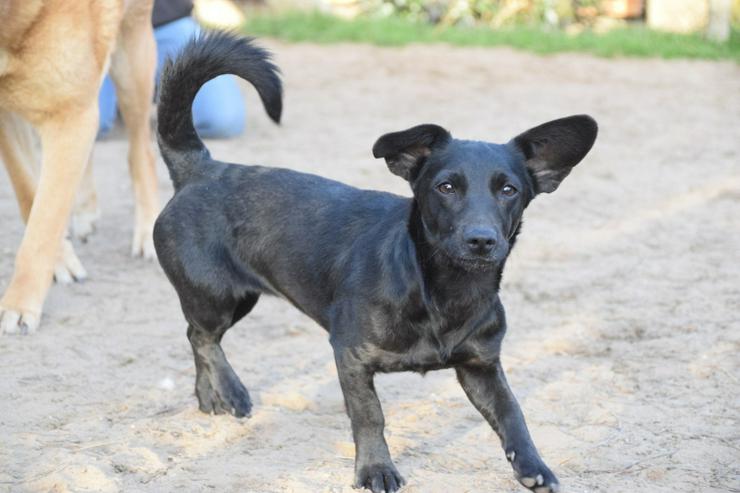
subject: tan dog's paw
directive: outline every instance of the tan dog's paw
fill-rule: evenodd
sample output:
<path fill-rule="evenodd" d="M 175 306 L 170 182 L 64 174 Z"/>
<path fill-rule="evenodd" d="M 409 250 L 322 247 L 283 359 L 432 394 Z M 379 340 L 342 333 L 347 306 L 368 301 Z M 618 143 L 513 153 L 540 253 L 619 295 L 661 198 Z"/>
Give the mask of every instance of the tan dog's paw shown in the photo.
<path fill-rule="evenodd" d="M 69 284 L 73 282 L 80 282 L 87 278 L 87 274 L 85 269 L 75 252 L 71 242 L 66 238 L 62 243 L 60 257 L 54 269 L 54 279 L 57 283 L 64 284 Z"/>
<path fill-rule="evenodd" d="M 139 226 L 135 227 L 131 253 L 135 257 L 143 257 L 144 259 L 151 260 L 156 258 L 156 254 L 153 241 L 153 225 L 149 225 L 145 227 Z"/>
<path fill-rule="evenodd" d="M 100 217 L 100 210 L 96 208 L 93 210 L 80 210 L 73 213 L 71 220 L 71 231 L 74 238 L 84 242 L 95 232 L 97 222 Z"/>
<path fill-rule="evenodd" d="M 39 317 L 31 313 L 24 313 L 0 307 L 0 332 L 7 334 L 12 334 L 27 335 L 35 333 L 39 324 Z"/>

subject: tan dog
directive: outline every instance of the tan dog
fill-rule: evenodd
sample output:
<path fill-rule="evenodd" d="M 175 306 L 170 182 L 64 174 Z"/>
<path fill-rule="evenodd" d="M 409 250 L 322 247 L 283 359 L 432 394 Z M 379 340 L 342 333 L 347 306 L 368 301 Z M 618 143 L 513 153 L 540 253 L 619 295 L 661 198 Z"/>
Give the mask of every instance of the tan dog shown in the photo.
<path fill-rule="evenodd" d="M 86 181 L 78 202 L 78 228 L 84 234 L 90 231 L 98 207 L 92 183 L 89 158 L 98 127 L 98 93 L 102 79 L 108 68 L 116 86 L 120 110 L 130 139 L 129 162 L 136 203 L 133 248 L 134 255 L 153 257 L 152 226 L 159 209 L 149 120 L 154 87 L 155 49 L 151 20 L 152 0 L 0 0 L 0 152 L 9 174 L 26 228 L 16 259 L 14 274 L 0 302 L 0 326 L 5 333 L 31 333 L 37 328 L 44 300 L 54 274 L 60 283 L 84 277 L 85 273 L 69 242 L 64 237 L 69 217 L 81 181 Z M 42 154 L 38 153 L 34 139 L 40 139 Z"/>

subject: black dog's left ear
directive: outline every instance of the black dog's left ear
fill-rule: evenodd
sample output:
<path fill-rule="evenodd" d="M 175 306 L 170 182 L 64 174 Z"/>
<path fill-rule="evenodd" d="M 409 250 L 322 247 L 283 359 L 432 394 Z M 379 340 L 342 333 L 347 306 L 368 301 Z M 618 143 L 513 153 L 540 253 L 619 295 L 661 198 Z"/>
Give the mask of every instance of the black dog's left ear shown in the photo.
<path fill-rule="evenodd" d="M 575 115 L 542 124 L 527 131 L 514 138 L 509 144 L 517 148 L 525 156 L 525 164 L 536 181 L 537 192 L 549 193 L 555 190 L 576 164 L 582 160 L 592 147 L 597 136 L 598 128 L 596 121 L 588 115 Z"/>
<path fill-rule="evenodd" d="M 403 178 L 411 182 L 418 173 L 419 169 L 425 158 L 429 156 L 434 148 L 442 146 L 451 139 L 451 134 L 445 129 L 435 124 L 423 124 L 406 130 L 383 135 L 375 143 L 372 150 L 374 158 L 385 158 L 387 165 L 391 172 Z"/>

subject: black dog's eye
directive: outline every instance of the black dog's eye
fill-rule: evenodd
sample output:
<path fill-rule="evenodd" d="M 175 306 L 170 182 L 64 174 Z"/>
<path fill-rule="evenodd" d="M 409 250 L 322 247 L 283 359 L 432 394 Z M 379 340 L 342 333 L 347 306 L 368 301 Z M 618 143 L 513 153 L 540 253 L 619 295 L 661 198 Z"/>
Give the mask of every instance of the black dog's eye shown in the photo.
<path fill-rule="evenodd" d="M 443 182 L 437 186 L 437 188 L 441 193 L 446 194 L 450 194 L 455 193 L 455 188 L 451 183 L 447 182 Z"/>
<path fill-rule="evenodd" d="M 514 186 L 506 184 L 501 190 L 502 194 L 506 196 L 510 197 L 516 194 L 517 190 Z"/>

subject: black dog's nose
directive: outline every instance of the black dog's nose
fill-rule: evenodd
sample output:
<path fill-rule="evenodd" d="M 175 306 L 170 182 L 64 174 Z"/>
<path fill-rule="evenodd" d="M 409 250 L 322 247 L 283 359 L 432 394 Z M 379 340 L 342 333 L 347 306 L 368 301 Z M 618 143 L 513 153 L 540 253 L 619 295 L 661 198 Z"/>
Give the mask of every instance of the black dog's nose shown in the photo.
<path fill-rule="evenodd" d="M 466 232 L 465 240 L 471 252 L 478 255 L 489 254 L 496 244 L 496 234 L 494 230 L 486 228 L 473 228 Z"/>

